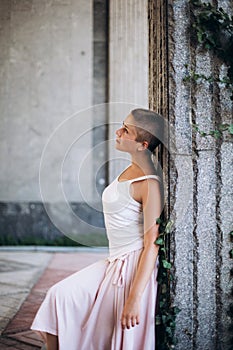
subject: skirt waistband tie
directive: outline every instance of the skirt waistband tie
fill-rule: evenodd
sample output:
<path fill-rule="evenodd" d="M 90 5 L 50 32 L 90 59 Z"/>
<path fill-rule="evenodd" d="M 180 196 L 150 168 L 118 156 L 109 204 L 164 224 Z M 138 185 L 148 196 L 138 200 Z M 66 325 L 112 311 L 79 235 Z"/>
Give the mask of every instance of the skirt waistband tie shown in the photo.
<path fill-rule="evenodd" d="M 117 260 L 117 261 L 113 277 L 113 285 L 117 285 L 119 287 L 123 287 L 125 282 L 125 278 L 127 263 L 127 255 L 125 255 L 118 259 Z"/>

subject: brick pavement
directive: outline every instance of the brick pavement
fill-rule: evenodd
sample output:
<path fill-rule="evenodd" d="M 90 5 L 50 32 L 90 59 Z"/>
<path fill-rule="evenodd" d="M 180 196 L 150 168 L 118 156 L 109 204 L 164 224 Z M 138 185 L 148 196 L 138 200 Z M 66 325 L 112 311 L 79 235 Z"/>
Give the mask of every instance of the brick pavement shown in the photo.
<path fill-rule="evenodd" d="M 96 251 L 83 252 L 79 252 L 73 253 L 56 253 L 52 254 L 52 258 L 41 276 L 33 287 L 18 311 L 9 321 L 9 322 L 2 333 L 0 340 L 0 346 L 1 350 L 26 350 L 39 349 L 42 345 L 42 341 L 38 335 L 30 330 L 30 326 L 35 315 L 48 289 L 55 283 L 86 266 L 94 262 L 107 256 L 107 251 L 94 252 Z"/>

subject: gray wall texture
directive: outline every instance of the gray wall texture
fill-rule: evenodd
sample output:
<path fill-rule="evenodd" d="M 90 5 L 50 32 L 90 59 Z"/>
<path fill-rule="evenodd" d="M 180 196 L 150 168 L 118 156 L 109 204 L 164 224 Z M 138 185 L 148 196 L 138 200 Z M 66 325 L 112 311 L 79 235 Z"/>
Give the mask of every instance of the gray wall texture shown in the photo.
<path fill-rule="evenodd" d="M 187 74 L 187 64 L 199 74 L 210 75 L 217 72 L 221 77 L 226 68 L 212 56 L 193 44 L 190 37 L 191 11 L 188 1 L 162 1 L 158 0 L 149 2 L 150 24 L 150 106 L 166 116 L 170 129 L 171 144 L 169 149 L 165 150 L 163 160 L 166 171 L 165 189 L 169 199 L 166 208 L 166 214 L 176 222 L 171 237 L 171 260 L 174 265 L 175 280 L 172 289 L 174 302 L 181 310 L 177 318 L 176 335 L 178 339 L 177 349 L 196 349 L 201 350 L 230 349 L 228 342 L 231 334 L 228 328 L 230 324 L 229 307 L 232 301 L 230 271 L 233 266 L 228 254 L 231 248 L 229 233 L 232 229 L 233 196 L 232 191 L 232 170 L 233 150 L 232 143 L 227 136 L 220 140 L 216 140 L 210 136 L 203 138 L 192 128 L 191 123 L 199 124 L 200 129 L 207 132 L 214 129 L 220 123 L 232 121 L 232 103 L 229 92 L 221 84 L 211 83 L 189 84 L 183 80 Z M 232 1 L 215 1 L 216 6 L 221 6 L 229 13 L 233 13 Z"/>
<path fill-rule="evenodd" d="M 106 102 L 107 52 L 107 8 L 106 1 L 66 0 L 52 0 L 48 1 L 32 0 L 15 1 L 1 0 L 0 5 L 0 150 L 1 171 L 0 176 L 0 233 L 1 243 L 8 242 L 15 243 L 19 240 L 40 242 L 40 237 L 50 242 L 60 232 L 49 219 L 41 202 L 39 172 L 43 149 L 56 128 L 72 115 L 97 103 Z M 82 203 L 82 193 L 75 182 L 77 170 L 76 164 L 81 164 L 86 154 L 106 136 L 106 130 L 94 126 L 99 123 L 106 124 L 106 113 L 93 114 L 89 112 L 77 116 L 76 128 L 71 130 L 74 137 L 83 132 L 84 137 L 80 138 L 70 151 L 65 160 L 63 170 L 63 180 L 67 198 L 71 202 L 75 212 L 84 222 L 95 223 L 97 227 L 103 226 L 102 214 L 91 209 L 91 206 Z M 48 202 L 56 202 L 56 188 L 52 186 L 57 182 L 56 173 L 61 170 L 63 153 L 62 147 L 70 142 L 71 134 L 68 121 L 53 140 L 53 145 L 50 149 L 52 160 L 46 169 L 46 180 L 48 184 Z M 94 175 L 102 158 L 106 161 L 106 148 L 95 156 L 95 161 L 86 162 L 84 174 L 81 181 L 86 187 L 85 195 L 92 199 L 95 183 L 100 193 L 106 180 L 106 167 L 99 171 L 97 181 Z M 46 206 L 52 209 L 53 203 Z"/>
<path fill-rule="evenodd" d="M 41 201 L 38 178 L 38 171 L 43 148 L 56 127 L 68 117 L 82 109 L 92 106 L 93 53 L 92 44 L 93 40 L 92 11 L 92 0 L 83 0 L 31 1 L 11 1 L 1 0 L 0 5 L 0 42 L 1 78 L 0 89 L 1 137 L 0 141 L 1 147 L 0 161 L 2 166 L 0 178 L 0 200 L 6 202 Z M 83 152 L 91 147 L 92 137 L 81 145 Z M 53 164 L 48 172 L 49 181 L 53 181 Z M 92 120 L 87 118 L 85 122 L 86 126 L 92 127 Z M 66 141 L 70 135 L 63 135 Z M 81 158 L 81 150 L 76 157 Z M 61 142 L 55 145 L 59 149 Z"/>

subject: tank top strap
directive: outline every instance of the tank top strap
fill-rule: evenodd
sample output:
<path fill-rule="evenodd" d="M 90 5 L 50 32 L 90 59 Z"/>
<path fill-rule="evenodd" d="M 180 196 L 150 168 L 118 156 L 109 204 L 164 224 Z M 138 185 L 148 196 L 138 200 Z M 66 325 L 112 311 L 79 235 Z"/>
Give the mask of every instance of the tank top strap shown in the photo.
<path fill-rule="evenodd" d="M 144 175 L 146 176 L 142 176 L 134 179 L 129 180 L 130 183 L 132 183 L 136 181 L 140 181 L 145 179 L 149 179 L 152 178 L 158 180 L 160 182 L 161 182 L 161 178 L 159 176 L 155 175 Z"/>

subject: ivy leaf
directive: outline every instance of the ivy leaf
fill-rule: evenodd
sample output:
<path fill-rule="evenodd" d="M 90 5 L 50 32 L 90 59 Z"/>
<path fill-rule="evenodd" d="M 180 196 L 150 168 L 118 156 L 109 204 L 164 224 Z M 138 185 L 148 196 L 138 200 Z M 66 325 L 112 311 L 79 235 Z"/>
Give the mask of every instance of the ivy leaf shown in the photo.
<path fill-rule="evenodd" d="M 228 130 L 230 133 L 231 134 L 233 134 L 233 124 L 230 124 Z"/>
<path fill-rule="evenodd" d="M 174 278 L 172 274 L 170 274 L 170 280 L 173 281 L 174 281 Z"/>
<path fill-rule="evenodd" d="M 162 219 L 160 218 L 156 218 L 156 224 L 161 224 L 162 223 Z"/>
<path fill-rule="evenodd" d="M 159 305 L 161 309 L 166 303 L 164 302 L 166 301 L 160 301 Z"/>
<path fill-rule="evenodd" d="M 220 124 L 219 129 L 222 131 L 228 130 L 230 126 L 229 124 Z"/>
<path fill-rule="evenodd" d="M 171 220 L 169 220 L 165 228 L 165 232 L 168 233 L 170 233 L 171 229 L 171 227 L 172 227 L 174 222 Z"/>
<path fill-rule="evenodd" d="M 166 260 L 162 260 L 163 267 L 166 269 L 171 269 L 171 263 Z"/>
<path fill-rule="evenodd" d="M 170 322 L 170 327 L 173 329 L 175 329 L 176 323 L 173 321 Z"/>
<path fill-rule="evenodd" d="M 173 307 L 174 315 L 176 315 L 181 312 L 181 309 L 180 309 L 176 306 Z"/>
<path fill-rule="evenodd" d="M 192 126 L 195 131 L 199 131 L 199 129 L 198 124 L 192 124 Z"/>
<path fill-rule="evenodd" d="M 193 123 L 190 125 L 194 128 L 192 129 L 198 130 L 198 125 Z"/>
<path fill-rule="evenodd" d="M 199 31 L 197 33 L 198 42 L 201 43 L 203 42 L 203 33 Z"/>
<path fill-rule="evenodd" d="M 158 245 L 163 245 L 164 243 L 164 241 L 162 237 L 159 237 L 159 239 L 158 237 L 154 243 Z"/>
<path fill-rule="evenodd" d="M 209 133 L 209 134 L 217 139 L 221 137 L 221 132 L 218 130 L 211 130 Z"/>
<path fill-rule="evenodd" d="M 166 327 L 166 331 L 169 335 L 170 336 L 172 337 L 172 331 L 171 327 Z"/>
<path fill-rule="evenodd" d="M 203 137 L 204 137 L 208 134 L 206 132 L 202 131 L 200 131 L 200 135 Z"/>

